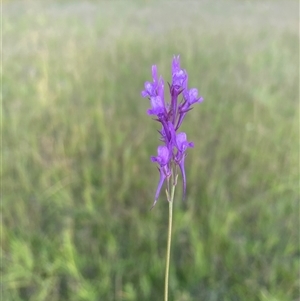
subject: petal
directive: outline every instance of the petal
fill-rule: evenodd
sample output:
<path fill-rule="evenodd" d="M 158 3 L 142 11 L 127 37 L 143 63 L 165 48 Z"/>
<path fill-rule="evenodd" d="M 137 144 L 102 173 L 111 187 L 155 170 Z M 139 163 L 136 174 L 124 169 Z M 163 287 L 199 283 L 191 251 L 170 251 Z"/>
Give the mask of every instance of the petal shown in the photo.
<path fill-rule="evenodd" d="M 178 148 L 182 153 L 184 150 L 184 146 L 187 141 L 187 137 L 186 133 L 182 132 L 176 135 L 176 143 Z"/>
<path fill-rule="evenodd" d="M 177 90 L 182 88 L 186 88 L 184 86 L 187 78 L 187 74 L 186 71 L 182 70 L 178 70 L 177 72 L 173 73 L 172 80 L 172 86 L 176 87 Z"/>
<path fill-rule="evenodd" d="M 198 94 L 198 90 L 196 88 L 192 88 L 189 92 L 189 101 L 191 104 L 195 102 L 196 99 L 197 101 Z"/>
<path fill-rule="evenodd" d="M 152 65 L 152 73 L 153 83 L 156 84 L 157 84 L 158 80 L 156 79 L 158 79 L 157 72 L 157 66 L 156 65 Z"/>
<path fill-rule="evenodd" d="M 189 142 L 187 141 L 187 137 L 186 133 L 182 132 L 176 135 L 176 142 L 178 150 L 182 153 L 189 147 L 194 147 L 194 143 L 193 142 Z"/>
<path fill-rule="evenodd" d="M 165 108 L 164 103 L 160 96 L 153 96 L 155 97 L 151 97 L 150 100 L 152 108 L 148 110 L 148 114 L 151 115 L 157 115 L 165 112 Z"/>
<path fill-rule="evenodd" d="M 191 140 L 191 142 L 188 142 L 188 147 L 193 148 L 194 148 L 194 144 Z"/>
<path fill-rule="evenodd" d="M 158 96 L 160 96 L 164 103 L 164 81 L 162 77 L 160 77 L 158 84 Z"/>
<path fill-rule="evenodd" d="M 142 97 L 150 97 L 155 96 L 155 88 L 153 84 L 147 81 L 146 83 L 145 81 L 144 88 L 145 88 L 141 93 Z"/>
<path fill-rule="evenodd" d="M 173 57 L 172 66 L 172 75 L 178 71 L 180 70 L 180 56 L 178 55 L 179 56 L 175 56 Z"/>
<path fill-rule="evenodd" d="M 194 104 L 195 103 L 199 102 L 199 103 L 203 101 L 203 97 L 200 96 L 198 99 L 198 90 L 195 88 L 191 88 L 193 89 L 190 89 L 188 97 L 188 101 L 190 105 Z"/>
<path fill-rule="evenodd" d="M 160 157 L 161 161 L 160 160 L 160 165 L 162 166 L 166 165 L 169 161 L 169 151 L 168 147 L 164 146 L 158 146 L 157 153 L 158 153 L 158 157 Z"/>
<path fill-rule="evenodd" d="M 154 162 L 158 163 L 160 166 L 161 167 L 165 166 L 169 161 L 169 155 L 170 153 L 168 147 L 164 146 L 158 146 L 157 151 L 158 156 L 151 156 L 151 161 Z"/>

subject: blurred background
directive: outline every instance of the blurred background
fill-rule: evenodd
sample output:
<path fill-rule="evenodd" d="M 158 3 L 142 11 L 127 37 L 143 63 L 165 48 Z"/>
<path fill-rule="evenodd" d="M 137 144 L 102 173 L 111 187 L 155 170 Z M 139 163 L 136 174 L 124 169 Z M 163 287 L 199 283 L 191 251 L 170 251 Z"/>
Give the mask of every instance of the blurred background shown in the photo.
<path fill-rule="evenodd" d="M 183 127 L 196 147 L 189 150 L 186 161 L 187 183 L 187 199 L 181 202 L 181 184 L 177 189 L 174 212 L 174 225 L 170 277 L 170 300 L 179 301 L 203 300 L 208 301 L 231 300 L 291 301 L 299 300 L 299 114 L 299 80 L 298 1 L 126 1 L 4 1 L 2 5 L 3 44 L 2 111 L 2 167 L 1 280 L 2 300 L 17 301 L 21 300 L 120 301 L 162 300 L 163 296 L 168 205 L 163 192 L 154 210 L 150 211 L 158 179 L 157 167 L 149 161 L 159 145 L 158 125 L 146 113 L 150 101 L 139 96 L 145 81 L 151 80 L 151 65 L 156 64 L 166 82 L 171 80 L 171 61 L 174 54 L 180 54 L 182 67 L 189 72 L 189 87 L 197 87 L 205 100 L 187 115 Z"/>

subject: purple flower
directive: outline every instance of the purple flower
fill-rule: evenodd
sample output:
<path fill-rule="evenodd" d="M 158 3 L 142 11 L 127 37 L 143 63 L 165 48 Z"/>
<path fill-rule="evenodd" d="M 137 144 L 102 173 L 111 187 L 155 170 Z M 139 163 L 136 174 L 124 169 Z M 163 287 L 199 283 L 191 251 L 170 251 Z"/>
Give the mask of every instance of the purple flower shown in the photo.
<path fill-rule="evenodd" d="M 158 199 L 160 192 L 160 191 L 165 180 L 165 179 L 171 175 L 171 172 L 168 166 L 168 164 L 170 160 L 170 153 L 168 147 L 164 146 L 159 146 L 157 150 L 158 156 L 156 157 L 152 156 L 151 159 L 152 162 L 156 162 L 158 163 L 160 167 L 159 166 L 160 177 L 155 196 L 155 199 L 152 207 L 154 207 Z"/>
<path fill-rule="evenodd" d="M 174 89 L 178 92 L 181 90 L 179 89 L 183 89 L 186 81 L 187 79 L 187 75 L 186 71 L 182 70 L 180 70 L 175 73 L 173 73 L 172 78 L 172 85 Z"/>
<path fill-rule="evenodd" d="M 151 83 L 147 81 L 144 85 L 145 88 L 146 89 L 141 92 L 142 97 L 151 97 L 156 95 L 158 86 L 157 65 L 153 65 L 152 68 L 152 76 L 153 82 Z"/>
<path fill-rule="evenodd" d="M 198 97 L 198 90 L 195 88 L 193 88 L 188 91 L 187 89 L 183 94 L 183 96 L 185 101 L 182 107 L 183 111 L 184 110 L 190 109 L 188 108 L 195 103 L 199 103 L 203 101 L 203 97 Z"/>
<path fill-rule="evenodd" d="M 199 96 L 197 88 L 188 89 L 188 73 L 180 67 L 180 56 L 173 56 L 172 65 L 172 80 L 169 86 L 170 97 L 169 101 L 165 101 L 164 96 L 164 81 L 162 77 L 158 77 L 156 64 L 152 66 L 152 82 L 145 82 L 144 89 L 141 93 L 142 97 L 147 97 L 150 101 L 151 108 L 147 111 L 149 115 L 157 116 L 155 120 L 161 123 L 162 127 L 159 132 L 161 135 L 161 140 L 165 145 L 159 146 L 157 150 L 158 155 L 151 157 L 152 162 L 158 163 L 159 167 L 160 177 L 156 192 L 153 206 L 156 204 L 162 187 L 166 179 L 169 179 L 175 166 L 178 166 L 181 172 L 183 183 L 183 198 L 185 197 L 186 189 L 186 179 L 184 163 L 187 149 L 194 147 L 193 142 L 188 142 L 186 134 L 182 132 L 176 133 L 183 121 L 188 111 L 192 109 L 193 104 L 202 102 L 203 98 Z"/>
<path fill-rule="evenodd" d="M 164 166 L 167 165 L 170 159 L 170 153 L 168 147 L 164 146 L 158 146 L 157 152 L 158 154 L 158 156 L 151 156 L 151 161 L 153 162 L 157 162 L 160 166 Z"/>
<path fill-rule="evenodd" d="M 165 113 L 166 109 L 165 110 L 165 105 L 163 99 L 159 96 L 154 96 L 150 98 L 150 100 L 152 108 L 148 110 L 148 114 L 151 115 L 155 115 L 160 116 L 160 115 Z"/>

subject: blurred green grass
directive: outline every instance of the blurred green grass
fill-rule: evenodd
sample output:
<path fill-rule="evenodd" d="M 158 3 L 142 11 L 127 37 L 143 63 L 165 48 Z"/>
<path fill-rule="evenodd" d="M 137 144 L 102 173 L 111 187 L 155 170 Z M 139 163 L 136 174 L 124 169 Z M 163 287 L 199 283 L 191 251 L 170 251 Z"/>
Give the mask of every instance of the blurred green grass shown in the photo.
<path fill-rule="evenodd" d="M 1 283 L 3 300 L 105 300 L 109 301 L 162 300 L 167 226 L 167 203 L 162 195 L 155 209 L 150 212 L 158 177 L 155 165 L 148 158 L 155 154 L 158 143 L 157 125 L 146 114 L 149 103 L 140 97 L 144 82 L 150 79 L 151 65 L 156 63 L 165 80 L 169 79 L 172 54 L 180 54 L 183 67 L 189 72 L 190 85 L 199 88 L 206 102 L 195 107 L 185 120 L 184 129 L 196 147 L 189 151 L 186 164 L 188 182 L 186 203 L 181 203 L 178 188 L 175 209 L 175 221 L 171 261 L 170 300 L 182 301 L 199 300 L 299 300 L 299 165 L 298 156 L 299 122 L 298 109 L 299 59 L 297 2 L 286 1 L 242 2 L 235 1 L 145 2 L 136 1 L 86 2 L 13 2 L 3 4 L 2 160 L 2 236 Z"/>

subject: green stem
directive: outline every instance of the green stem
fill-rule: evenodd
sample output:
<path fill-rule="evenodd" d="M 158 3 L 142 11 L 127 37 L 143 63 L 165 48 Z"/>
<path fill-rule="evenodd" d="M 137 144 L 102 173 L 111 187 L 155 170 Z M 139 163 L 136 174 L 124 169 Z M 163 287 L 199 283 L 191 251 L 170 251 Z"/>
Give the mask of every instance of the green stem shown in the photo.
<path fill-rule="evenodd" d="M 169 214 L 168 233 L 167 250 L 166 257 L 166 261 L 165 280 L 165 288 L 164 301 L 168 301 L 168 295 L 169 277 L 169 270 L 170 260 L 171 242 L 172 226 L 173 206 L 173 202 L 175 190 L 177 180 L 177 176 L 174 182 L 173 175 L 172 177 L 172 186 L 171 195 L 168 194 L 169 210 Z"/>

